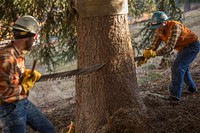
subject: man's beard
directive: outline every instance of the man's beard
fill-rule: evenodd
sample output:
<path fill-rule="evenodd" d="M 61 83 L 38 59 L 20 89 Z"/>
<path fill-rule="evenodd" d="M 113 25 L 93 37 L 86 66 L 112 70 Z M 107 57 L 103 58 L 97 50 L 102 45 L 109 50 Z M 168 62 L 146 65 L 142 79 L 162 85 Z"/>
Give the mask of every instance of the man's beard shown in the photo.
<path fill-rule="evenodd" d="M 24 50 L 29 51 L 31 50 L 32 46 L 33 43 L 31 38 L 29 38 L 26 42 L 26 46 Z"/>

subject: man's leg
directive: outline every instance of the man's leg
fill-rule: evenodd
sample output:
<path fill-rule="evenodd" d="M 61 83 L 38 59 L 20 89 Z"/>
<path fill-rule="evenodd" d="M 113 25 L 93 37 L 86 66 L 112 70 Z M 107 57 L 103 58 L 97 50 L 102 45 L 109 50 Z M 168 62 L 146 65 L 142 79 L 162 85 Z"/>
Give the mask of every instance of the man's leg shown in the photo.
<path fill-rule="evenodd" d="M 46 118 L 44 114 L 42 114 L 42 113 L 34 104 L 29 101 L 28 101 L 29 103 L 27 115 L 27 125 L 28 125 L 33 129 L 40 132 L 41 133 L 56 133 L 56 131 L 54 127 L 50 121 Z"/>
<path fill-rule="evenodd" d="M 197 55 L 199 51 L 199 42 L 196 42 L 187 46 L 177 54 L 177 56 L 172 66 L 172 80 L 169 88 L 170 94 L 174 97 L 178 98 L 179 99 L 181 97 L 182 87 L 183 82 L 186 72 L 187 71 L 189 66 L 195 58 Z M 187 76 L 189 76 L 188 74 Z"/>
<path fill-rule="evenodd" d="M 24 108 L 25 106 L 24 100 L 20 100 L 22 101 L 19 101 L 15 103 L 10 104 L 1 106 L 0 112 L 1 114 L 1 118 L 0 118 L 2 122 L 3 126 L 3 130 L 2 128 L 3 133 L 26 133 L 26 109 Z"/>
<path fill-rule="evenodd" d="M 171 96 L 176 98 L 179 99 L 180 99 L 182 90 L 182 85 L 185 71 L 182 67 L 181 69 L 181 61 L 180 63 L 181 56 L 178 56 L 178 54 L 173 64 L 171 69 L 172 75 L 172 80 L 169 86 L 169 91 Z"/>
<path fill-rule="evenodd" d="M 194 82 L 190 73 L 189 69 L 187 69 L 184 77 L 184 81 L 186 85 L 186 91 L 189 93 L 197 92 L 197 88 Z"/>

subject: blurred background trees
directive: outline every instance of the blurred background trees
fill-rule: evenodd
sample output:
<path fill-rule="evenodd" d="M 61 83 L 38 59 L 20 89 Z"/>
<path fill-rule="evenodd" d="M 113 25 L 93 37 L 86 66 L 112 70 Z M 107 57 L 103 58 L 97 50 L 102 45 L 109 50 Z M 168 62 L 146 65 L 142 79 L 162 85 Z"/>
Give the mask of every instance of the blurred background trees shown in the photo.
<path fill-rule="evenodd" d="M 53 71 L 55 67 L 59 66 L 59 65 L 75 59 L 76 57 L 76 36 L 75 23 L 73 18 L 75 17 L 69 9 L 69 3 L 65 0 L 38 0 L 40 1 L 34 0 L 11 0 L 7 1 L 5 0 L 1 0 L 0 9 L 1 36 L 0 37 L 1 41 L 11 39 L 12 36 L 8 36 L 8 31 L 11 35 L 11 27 L 14 22 L 17 18 L 26 14 L 34 16 L 39 22 L 41 26 L 41 30 L 38 42 L 36 42 L 40 45 L 35 46 L 33 51 L 31 52 L 30 57 L 39 60 L 41 64 L 44 64 L 48 66 L 48 71 Z"/>

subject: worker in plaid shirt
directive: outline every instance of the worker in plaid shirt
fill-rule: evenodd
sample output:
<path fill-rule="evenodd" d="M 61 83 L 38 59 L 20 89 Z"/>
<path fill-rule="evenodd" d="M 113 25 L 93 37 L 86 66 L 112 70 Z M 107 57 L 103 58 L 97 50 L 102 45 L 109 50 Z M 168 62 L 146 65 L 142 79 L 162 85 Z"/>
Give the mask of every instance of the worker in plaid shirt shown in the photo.
<path fill-rule="evenodd" d="M 182 86 L 184 82 L 186 86 L 186 91 L 189 93 L 195 93 L 197 92 L 197 88 L 193 80 L 189 70 L 189 66 L 196 57 L 200 49 L 200 43 L 199 43 L 197 35 L 196 35 L 190 30 L 181 23 L 173 20 L 169 20 L 168 16 L 163 12 L 162 11 L 158 11 L 153 14 L 151 22 L 151 29 L 155 30 L 154 36 L 152 39 L 151 44 L 149 48 L 145 49 L 144 53 L 144 57 L 148 59 L 152 57 L 158 56 L 162 56 L 166 54 L 170 54 L 170 53 L 174 48 L 178 52 L 174 62 L 171 69 L 172 75 L 172 79 L 168 89 L 169 89 L 170 95 L 168 99 L 171 100 L 176 101 L 180 101 L 182 90 Z M 158 48 L 162 41 L 166 44 L 162 48 Z"/>
<path fill-rule="evenodd" d="M 24 56 L 23 51 L 30 51 L 36 36 L 39 30 L 39 26 L 37 21 L 32 16 L 26 15 L 21 17 L 17 20 L 13 26 L 14 40 L 8 45 L 0 49 L 0 120 L 2 124 L 3 133 L 26 133 L 26 125 L 29 125 L 33 129 L 41 133 L 56 133 L 55 129 L 52 124 L 42 113 L 34 104 L 27 99 L 29 92 L 29 90 L 33 87 L 35 82 L 42 76 L 38 71 L 34 70 L 25 69 L 24 60 Z"/>

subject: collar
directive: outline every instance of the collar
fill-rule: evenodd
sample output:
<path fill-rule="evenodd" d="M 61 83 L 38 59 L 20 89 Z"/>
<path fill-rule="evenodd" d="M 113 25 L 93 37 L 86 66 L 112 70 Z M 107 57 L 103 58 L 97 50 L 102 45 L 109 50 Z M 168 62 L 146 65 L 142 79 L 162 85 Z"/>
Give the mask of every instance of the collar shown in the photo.
<path fill-rule="evenodd" d="M 13 42 L 11 42 L 11 46 L 14 48 L 16 57 L 22 57 L 23 55 L 22 51 L 21 53 L 20 51 L 14 44 L 13 46 Z"/>

